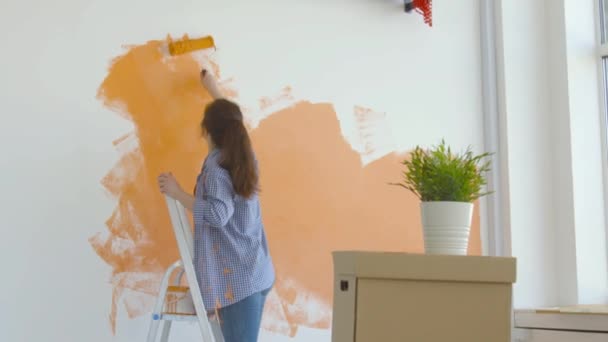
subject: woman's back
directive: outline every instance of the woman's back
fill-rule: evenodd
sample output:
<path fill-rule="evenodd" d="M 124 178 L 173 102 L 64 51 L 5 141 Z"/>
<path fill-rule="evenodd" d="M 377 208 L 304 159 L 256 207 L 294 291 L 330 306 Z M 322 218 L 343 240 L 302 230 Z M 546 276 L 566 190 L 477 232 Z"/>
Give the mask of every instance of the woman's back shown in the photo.
<path fill-rule="evenodd" d="M 208 308 L 223 307 L 234 303 L 254 293 L 270 288 L 274 281 L 275 276 L 262 221 L 258 193 L 246 198 L 235 193 L 228 171 L 220 166 L 221 158 L 221 151 L 217 149 L 212 151 L 205 162 L 197 183 L 196 197 L 200 205 L 195 205 L 193 211 L 195 226 L 195 266 L 199 272 L 199 281 L 205 304 Z"/>

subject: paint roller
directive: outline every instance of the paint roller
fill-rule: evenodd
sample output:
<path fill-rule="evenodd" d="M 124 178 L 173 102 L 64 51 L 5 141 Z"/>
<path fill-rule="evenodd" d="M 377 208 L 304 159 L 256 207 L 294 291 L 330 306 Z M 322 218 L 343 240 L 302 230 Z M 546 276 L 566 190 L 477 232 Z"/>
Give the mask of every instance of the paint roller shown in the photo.
<path fill-rule="evenodd" d="M 191 39 L 187 36 L 182 39 L 174 41 L 169 38 L 168 45 L 168 51 L 171 56 L 176 56 L 199 50 L 211 48 L 215 48 L 215 44 L 214 40 L 212 36 L 207 36 L 199 38 Z"/>

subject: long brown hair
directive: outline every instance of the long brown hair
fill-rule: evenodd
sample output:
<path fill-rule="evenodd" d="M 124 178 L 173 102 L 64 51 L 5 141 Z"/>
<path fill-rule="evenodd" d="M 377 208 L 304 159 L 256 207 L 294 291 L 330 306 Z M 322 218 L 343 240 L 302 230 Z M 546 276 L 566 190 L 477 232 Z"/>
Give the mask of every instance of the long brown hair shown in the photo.
<path fill-rule="evenodd" d="M 234 189 L 237 194 L 243 197 L 248 198 L 258 191 L 258 177 L 251 142 L 248 134 L 243 122 L 243 115 L 238 105 L 226 99 L 217 99 L 211 103 L 206 107 L 203 121 L 201 123 L 201 128 L 210 135 L 213 142 L 221 152 L 220 165 L 229 172 Z"/>

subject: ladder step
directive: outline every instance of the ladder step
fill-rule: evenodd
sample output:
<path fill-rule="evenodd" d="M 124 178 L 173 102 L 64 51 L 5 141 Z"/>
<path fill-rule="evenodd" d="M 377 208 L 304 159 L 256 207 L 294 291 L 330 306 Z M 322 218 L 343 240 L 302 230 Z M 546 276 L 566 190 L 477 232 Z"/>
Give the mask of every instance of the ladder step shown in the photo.
<path fill-rule="evenodd" d="M 162 309 L 163 314 L 188 315 L 196 315 L 196 312 L 191 293 L 190 292 L 190 288 L 186 286 L 168 286 L 167 289 L 163 311 Z"/>

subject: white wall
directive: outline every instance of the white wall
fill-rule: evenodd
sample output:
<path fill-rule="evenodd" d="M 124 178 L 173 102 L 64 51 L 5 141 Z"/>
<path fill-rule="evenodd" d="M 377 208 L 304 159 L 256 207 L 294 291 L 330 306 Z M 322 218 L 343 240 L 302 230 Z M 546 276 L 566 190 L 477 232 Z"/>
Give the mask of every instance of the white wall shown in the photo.
<path fill-rule="evenodd" d="M 433 144 L 443 137 L 456 148 L 472 144 L 476 150 L 482 150 L 482 124 L 479 43 L 479 6 L 477 0 L 435 0 L 434 28 L 425 27 L 420 17 L 403 13 L 401 1 L 348 0 L 322 1 L 171 1 L 85 1 L 65 0 L 26 2 L 11 0 L 0 5 L 2 53 L 0 91 L 3 107 L 0 135 L 3 202 L 0 250 L 4 273 L 0 295 L 0 341 L 141 341 L 147 327 L 147 317 L 130 320 L 120 308 L 116 337 L 111 334 L 108 319 L 111 295 L 109 267 L 94 253 L 86 239 L 103 229 L 115 203 L 104 192 L 99 182 L 120 155 L 110 142 L 131 129 L 130 125 L 94 99 L 111 59 L 123 52 L 121 45 L 139 44 L 171 34 L 214 35 L 219 47 L 216 57 L 225 76 L 234 78 L 243 105 L 254 103 L 261 97 L 278 93 L 283 86 L 291 85 L 297 98 L 333 102 L 337 109 L 343 132 L 355 149 L 361 149 L 362 141 L 357 140 L 352 111 L 354 105 L 362 105 L 387 114 L 388 127 L 392 127 L 392 142 L 383 145 L 382 153 L 407 150 L 417 144 Z M 294 340 L 329 340 L 328 333 L 302 329 Z M 184 339 L 196 335 L 192 327 L 175 330 Z M 250 112 L 251 119 L 263 119 L 263 112 Z"/>
<path fill-rule="evenodd" d="M 515 289 L 515 307 L 527 307 L 570 305 L 580 303 L 602 303 L 607 300 L 606 225 L 604 212 L 601 127 L 600 92 L 598 76 L 599 59 L 597 55 L 595 0 L 528 1 L 510 0 L 500 2 L 498 13 L 501 85 L 501 114 L 505 121 L 500 133 L 505 136 L 508 155 L 509 213 L 512 255 L 518 258 L 518 279 Z"/>

